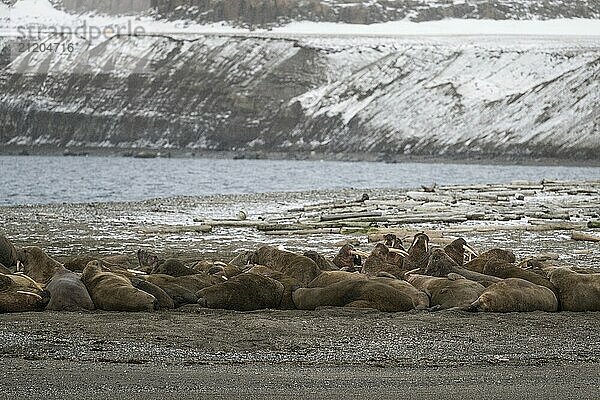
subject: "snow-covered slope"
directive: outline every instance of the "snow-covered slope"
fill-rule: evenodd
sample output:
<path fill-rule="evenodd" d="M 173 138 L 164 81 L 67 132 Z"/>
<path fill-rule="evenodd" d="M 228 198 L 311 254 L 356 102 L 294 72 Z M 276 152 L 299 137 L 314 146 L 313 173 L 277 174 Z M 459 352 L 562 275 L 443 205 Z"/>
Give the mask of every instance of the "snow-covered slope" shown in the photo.
<path fill-rule="evenodd" d="M 371 25 L 293 23 L 266 31 L 248 31 L 225 24 L 199 25 L 194 23 L 159 21 L 146 17 L 133 20 L 147 31 L 144 36 L 111 36 L 91 41 L 69 36 L 44 38 L 45 43 L 73 44 L 73 52 L 57 51 L 35 52 L 19 51 L 18 27 L 23 24 L 78 26 L 84 19 L 88 26 L 119 26 L 129 18 L 70 14 L 60 11 L 29 13 L 27 7 L 48 5 L 47 0 L 25 0 L 11 8 L 0 5 L 0 27 L 9 36 L 0 39 L 0 144 L 117 147 L 168 147 L 231 150 L 377 154 L 387 160 L 403 154 L 443 155 L 460 157 L 511 156 L 559 157 L 577 159 L 597 159 L 600 149 L 600 40 L 600 20 L 496 21 L 470 21 L 448 20 L 420 23 L 397 21 Z"/>

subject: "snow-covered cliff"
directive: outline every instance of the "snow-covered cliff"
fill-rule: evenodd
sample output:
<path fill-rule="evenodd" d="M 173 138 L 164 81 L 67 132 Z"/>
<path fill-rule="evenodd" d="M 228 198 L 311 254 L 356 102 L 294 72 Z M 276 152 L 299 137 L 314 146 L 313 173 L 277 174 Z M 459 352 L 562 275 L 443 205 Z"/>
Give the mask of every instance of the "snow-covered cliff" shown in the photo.
<path fill-rule="evenodd" d="M 600 150 L 600 36 L 512 36 L 508 35 L 432 36 L 394 36 L 393 28 L 428 29 L 449 26 L 453 21 L 440 21 L 441 25 L 401 23 L 355 26 L 363 35 L 347 35 L 348 26 L 336 25 L 337 35 L 326 34 L 328 25 L 317 25 L 324 31 L 307 35 L 293 33 L 314 25 L 293 24 L 267 32 L 211 33 L 169 33 L 172 27 L 158 22 L 147 25 L 146 36 L 117 36 L 90 42 L 80 38 L 51 36 L 44 43 L 72 44 L 72 51 L 18 52 L 22 39 L 11 34 L 0 39 L 0 144 L 106 147 L 142 147 L 229 150 L 376 154 L 385 160 L 401 155 L 443 155 L 451 157 L 556 157 L 582 160 L 599 158 Z M 559 27 L 598 28 L 598 20 L 586 21 L 547 21 Z M 534 33 L 549 26 L 533 21 Z M 502 24 L 504 30 L 514 25 Z"/>

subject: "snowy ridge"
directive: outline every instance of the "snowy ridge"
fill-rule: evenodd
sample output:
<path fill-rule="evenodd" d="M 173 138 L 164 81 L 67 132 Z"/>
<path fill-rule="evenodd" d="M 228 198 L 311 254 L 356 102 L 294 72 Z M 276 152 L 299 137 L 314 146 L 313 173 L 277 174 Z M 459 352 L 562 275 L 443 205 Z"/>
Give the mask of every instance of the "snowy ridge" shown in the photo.
<path fill-rule="evenodd" d="M 251 37 L 205 36 L 185 41 L 161 35 L 134 38 L 116 37 L 93 46 L 78 43 L 75 53 L 68 56 L 48 53 L 18 56 L 0 72 L 0 143 L 29 145 L 49 143 L 60 146 L 143 147 L 171 147 L 216 150 L 358 152 L 380 154 L 385 158 L 408 154 L 460 156 L 520 156 L 595 158 L 600 148 L 600 87 L 599 39 L 487 38 L 310 38 L 282 39 Z"/>
<path fill-rule="evenodd" d="M 186 148 L 212 150 L 308 152 L 371 154 L 386 160 L 403 155 L 441 155 L 461 157 L 556 157 L 595 160 L 600 149 L 600 35 L 600 20 L 493 21 L 447 20 L 417 23 L 405 20 L 368 25 L 297 22 L 266 30 L 251 30 L 222 23 L 203 25 L 195 22 L 158 20 L 148 16 L 134 19 L 147 33 L 141 36 L 107 36 L 92 41 L 74 36 L 41 38 L 44 43 L 73 44 L 73 52 L 24 52 L 16 50 L 21 42 L 18 33 L 19 26 L 77 26 L 84 21 L 90 26 L 120 26 L 132 19 L 89 14 L 74 15 L 54 9 L 47 0 L 22 0 L 12 7 L 0 4 L 0 144 L 108 147 Z"/>

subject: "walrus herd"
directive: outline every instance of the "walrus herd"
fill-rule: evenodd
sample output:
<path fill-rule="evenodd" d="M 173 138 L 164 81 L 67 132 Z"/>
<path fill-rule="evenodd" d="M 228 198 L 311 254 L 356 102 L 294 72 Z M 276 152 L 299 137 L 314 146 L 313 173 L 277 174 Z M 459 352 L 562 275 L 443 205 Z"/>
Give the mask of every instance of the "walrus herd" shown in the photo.
<path fill-rule="evenodd" d="M 425 233 L 418 233 L 406 250 L 400 238 L 388 234 L 370 253 L 359 251 L 347 243 L 331 261 L 315 251 L 298 254 L 271 246 L 263 246 L 254 251 L 244 251 L 228 263 L 199 261 L 187 265 L 176 258 L 166 259 L 146 250 L 137 250 L 137 264 L 125 256 L 100 257 L 88 256 L 74 256 L 61 264 L 37 246 L 17 248 L 5 237 L 0 235 L 0 313 L 51 310 L 153 311 L 160 309 L 173 309 L 188 304 L 196 304 L 202 307 L 246 311 L 265 309 L 289 309 L 312 310 L 322 307 L 344 307 L 369 308 L 387 312 L 418 310 L 461 310 L 473 312 L 600 311 L 600 274 L 579 268 L 560 267 L 543 258 L 532 258 L 519 262 L 510 250 L 494 249 L 478 254 L 462 237 L 443 247 L 433 246 Z"/>

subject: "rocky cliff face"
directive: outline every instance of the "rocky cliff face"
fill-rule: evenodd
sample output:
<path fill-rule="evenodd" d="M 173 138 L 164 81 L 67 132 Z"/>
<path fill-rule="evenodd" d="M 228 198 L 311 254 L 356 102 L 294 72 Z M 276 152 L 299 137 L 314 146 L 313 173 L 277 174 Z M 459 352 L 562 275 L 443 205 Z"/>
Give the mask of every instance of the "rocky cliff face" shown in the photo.
<path fill-rule="evenodd" d="M 451 39 L 287 38 L 213 35 L 184 40 L 159 35 L 140 37 L 115 37 L 95 46 L 77 42 L 73 54 L 50 53 L 23 54 L 12 60 L 2 55 L 13 42 L 0 40 L 0 100 L 0 144 L 76 146 L 186 148 L 214 150 L 352 152 L 378 153 L 390 158 L 400 154 L 443 154 L 463 157 L 497 155 L 564 157 L 583 159 L 596 158 L 600 148 L 600 46 L 596 39 Z"/>
<path fill-rule="evenodd" d="M 303 20 L 368 24 L 372 23 L 408 19 L 416 22 L 438 20 L 448 18 L 497 19 L 600 18 L 600 2 L 592 0 L 534 0 L 530 1 L 514 0 L 471 0 L 459 1 L 437 0 L 194 0 L 51 0 L 56 4 L 72 12 L 97 11 L 114 14 L 134 14 L 145 10 L 156 16 L 171 19 L 186 19 L 204 23 L 227 21 L 235 25 L 258 27 L 276 25 L 295 20 Z"/>
<path fill-rule="evenodd" d="M 436 0 L 268 0 L 153 0 L 153 5 L 157 15 L 174 19 L 190 19 L 202 22 L 229 21 L 255 26 L 260 26 L 297 20 L 357 23 L 363 24 L 408 19 L 416 22 L 438 20 L 449 18 L 501 19 L 600 18 L 600 5 L 597 1 L 585 0 L 564 1 L 546 0 L 521 1 L 517 0 L 476 0 L 458 1 Z"/>

